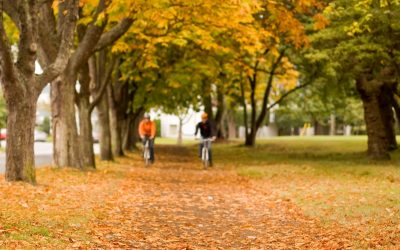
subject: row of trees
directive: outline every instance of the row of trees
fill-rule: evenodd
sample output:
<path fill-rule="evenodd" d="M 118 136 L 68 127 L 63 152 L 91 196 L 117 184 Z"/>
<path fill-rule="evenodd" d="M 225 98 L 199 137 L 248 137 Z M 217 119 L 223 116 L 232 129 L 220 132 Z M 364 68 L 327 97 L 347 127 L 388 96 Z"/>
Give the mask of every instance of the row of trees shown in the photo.
<path fill-rule="evenodd" d="M 386 158 L 388 150 L 395 146 L 391 108 L 399 108 L 396 101 L 398 45 L 397 33 L 399 26 L 394 18 L 400 9 L 396 0 L 355 1 L 280 0 L 276 1 L 242 0 L 201 0 L 194 2 L 179 0 L 94 0 L 48 1 L 1 0 L 2 19 L 0 23 L 1 82 L 4 90 L 8 120 L 6 179 L 10 181 L 21 180 L 35 183 L 33 140 L 37 97 L 46 85 L 51 82 L 52 129 L 54 142 L 54 164 L 60 167 L 95 168 L 92 133 L 91 114 L 96 107 L 99 115 L 101 159 L 110 160 L 133 148 L 136 140 L 136 129 L 140 118 L 147 109 L 154 108 L 179 115 L 191 108 L 197 109 L 204 108 L 216 123 L 219 136 L 226 137 L 232 134 L 234 112 L 241 109 L 246 130 L 246 145 L 255 146 L 257 130 L 263 125 L 269 110 L 283 103 L 285 98 L 312 84 L 325 85 L 332 89 L 339 85 L 347 89 L 358 89 L 364 103 L 369 139 L 369 154 L 376 158 Z M 34 73 L 37 60 L 44 70 L 42 74 Z"/>

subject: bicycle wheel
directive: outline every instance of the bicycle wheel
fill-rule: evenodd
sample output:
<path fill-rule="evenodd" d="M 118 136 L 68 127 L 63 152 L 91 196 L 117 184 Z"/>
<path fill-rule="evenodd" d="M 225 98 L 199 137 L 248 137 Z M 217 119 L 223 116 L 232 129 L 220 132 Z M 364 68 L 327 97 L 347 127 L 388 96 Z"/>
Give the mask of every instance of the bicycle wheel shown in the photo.
<path fill-rule="evenodd" d="M 144 149 L 144 158 L 145 164 L 146 166 L 150 165 L 150 155 L 149 148 L 147 145 Z"/>
<path fill-rule="evenodd" d="M 209 165 L 209 161 L 208 150 L 205 146 L 203 149 L 203 159 L 202 157 L 204 169 L 207 169 Z"/>

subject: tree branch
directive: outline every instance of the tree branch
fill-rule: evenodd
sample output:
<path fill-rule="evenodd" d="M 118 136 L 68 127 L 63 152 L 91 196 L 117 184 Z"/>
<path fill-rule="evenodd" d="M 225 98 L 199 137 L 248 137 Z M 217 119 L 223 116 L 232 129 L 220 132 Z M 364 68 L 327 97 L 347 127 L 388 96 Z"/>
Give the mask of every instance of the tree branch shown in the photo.
<path fill-rule="evenodd" d="M 19 23 L 20 23 L 19 17 L 17 9 L 18 3 L 15 3 L 19 1 L 3 0 L 2 0 L 3 2 L 3 6 L 1 6 L 5 9 L 2 12 L 4 11 L 12 20 L 17 27 L 19 27 Z"/>
<path fill-rule="evenodd" d="M 18 53 L 17 64 L 20 71 L 24 74 L 29 75 L 33 73 L 35 69 L 36 54 L 37 50 L 38 44 L 36 43 L 38 38 L 38 10 L 37 6 L 34 2 L 28 1 L 20 1 L 18 7 L 19 21 L 20 19 L 19 28 L 20 28 L 19 39 Z"/>
<path fill-rule="evenodd" d="M 271 105 L 267 107 L 267 110 L 271 110 L 272 108 L 280 103 L 288 96 L 298 90 L 306 87 L 311 84 L 312 84 L 312 83 L 311 79 L 310 81 L 304 84 L 298 86 L 292 89 L 285 93 L 275 102 Z"/>
<path fill-rule="evenodd" d="M 83 37 L 74 53 L 70 59 L 71 67 L 71 71 L 74 72 L 78 71 L 80 66 L 84 63 L 86 63 L 93 54 L 94 48 L 98 42 L 102 34 L 107 23 L 107 21 L 102 22 L 100 26 L 97 22 L 99 14 L 106 9 L 110 1 L 100 0 L 97 7 L 95 15 L 93 21 L 89 24 Z"/>
<path fill-rule="evenodd" d="M 1 38 L 0 47 L 0 55 L 1 59 L 0 64 L 1 68 L 0 75 L 1 79 L 1 83 L 7 88 L 12 88 L 13 85 L 17 83 L 16 79 L 16 70 L 17 70 L 14 65 L 12 52 L 11 51 L 11 47 L 9 41 L 9 40 L 5 31 L 3 22 L 1 19 L 0 24 L 0 40 Z M 1 4 L 0 6 L 0 11 L 1 15 L 3 14 L 3 10 Z"/>
<path fill-rule="evenodd" d="M 95 52 L 103 49 L 111 45 L 127 32 L 134 21 L 134 19 L 129 18 L 125 18 L 115 26 L 101 36 L 95 48 Z"/>
<path fill-rule="evenodd" d="M 44 70 L 43 74 L 36 76 L 37 78 L 38 84 L 37 88 L 41 91 L 47 84 L 56 78 L 59 74 L 63 72 L 68 63 L 70 55 L 70 49 L 72 48 L 73 44 L 74 33 L 76 24 L 79 5 L 79 0 L 71 0 L 65 2 L 68 2 L 68 11 L 61 33 L 61 43 L 55 61 L 47 67 Z"/>
<path fill-rule="evenodd" d="M 92 112 L 93 110 L 97 105 L 99 103 L 105 92 L 109 83 L 112 73 L 115 68 L 116 64 L 116 59 L 113 55 L 109 66 L 106 72 L 100 87 L 97 92 L 96 95 L 90 105 L 89 112 Z"/>
<path fill-rule="evenodd" d="M 60 44 L 60 37 L 57 33 L 57 23 L 52 6 L 52 1 L 46 1 L 41 5 L 40 10 L 39 21 L 40 25 L 39 26 L 39 51 L 38 55 L 40 63 L 43 68 L 47 66 L 56 59 Z"/>
<path fill-rule="evenodd" d="M 273 65 L 269 77 L 266 90 L 265 89 L 263 100 L 261 111 L 259 116 L 256 122 L 256 128 L 258 129 L 261 125 L 266 115 L 268 110 L 267 108 L 269 97 L 272 87 L 273 80 L 275 75 L 275 73 L 280 63 L 284 56 L 285 52 L 285 50 L 282 50 L 279 55 L 277 59 Z"/>

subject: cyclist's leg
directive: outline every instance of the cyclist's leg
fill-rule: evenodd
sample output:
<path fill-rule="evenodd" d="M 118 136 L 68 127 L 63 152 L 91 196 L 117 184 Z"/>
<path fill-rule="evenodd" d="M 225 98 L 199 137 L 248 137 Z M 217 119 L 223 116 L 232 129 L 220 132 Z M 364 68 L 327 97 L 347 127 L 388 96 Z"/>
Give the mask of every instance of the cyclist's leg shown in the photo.
<path fill-rule="evenodd" d="M 143 149 L 142 151 L 142 155 L 144 158 L 145 148 L 144 150 L 146 143 L 147 139 L 146 135 L 142 140 Z"/>
<path fill-rule="evenodd" d="M 203 142 L 200 142 L 199 145 L 199 157 L 201 160 L 202 156 L 203 146 Z"/>
<path fill-rule="evenodd" d="M 154 154 L 154 143 L 155 139 L 153 138 L 154 139 L 149 139 L 149 143 L 150 155 L 150 161 L 153 163 L 155 159 Z"/>
<path fill-rule="evenodd" d="M 209 162 L 209 166 L 212 166 L 212 155 L 211 144 L 212 146 L 211 142 L 208 142 L 208 152 Z"/>

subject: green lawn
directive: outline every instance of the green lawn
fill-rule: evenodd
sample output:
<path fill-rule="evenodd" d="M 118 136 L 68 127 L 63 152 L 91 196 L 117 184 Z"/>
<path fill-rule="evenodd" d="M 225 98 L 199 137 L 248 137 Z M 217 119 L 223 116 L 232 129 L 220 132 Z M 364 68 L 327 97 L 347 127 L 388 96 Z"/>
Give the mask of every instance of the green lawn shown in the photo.
<path fill-rule="evenodd" d="M 370 161 L 366 156 L 367 138 L 363 136 L 355 137 L 280 137 L 263 140 L 259 140 L 255 148 L 248 148 L 239 143 L 214 145 L 215 162 L 218 168 L 230 169 L 236 171 L 239 175 L 250 177 L 261 189 L 265 183 L 272 184 L 272 190 L 266 190 L 292 201 L 301 207 L 307 215 L 319 217 L 325 223 L 341 223 L 349 226 L 365 228 L 360 232 L 366 235 L 371 231 L 376 233 L 391 232 L 397 228 L 400 223 L 400 150 L 391 154 L 392 160 L 385 162 Z"/>

